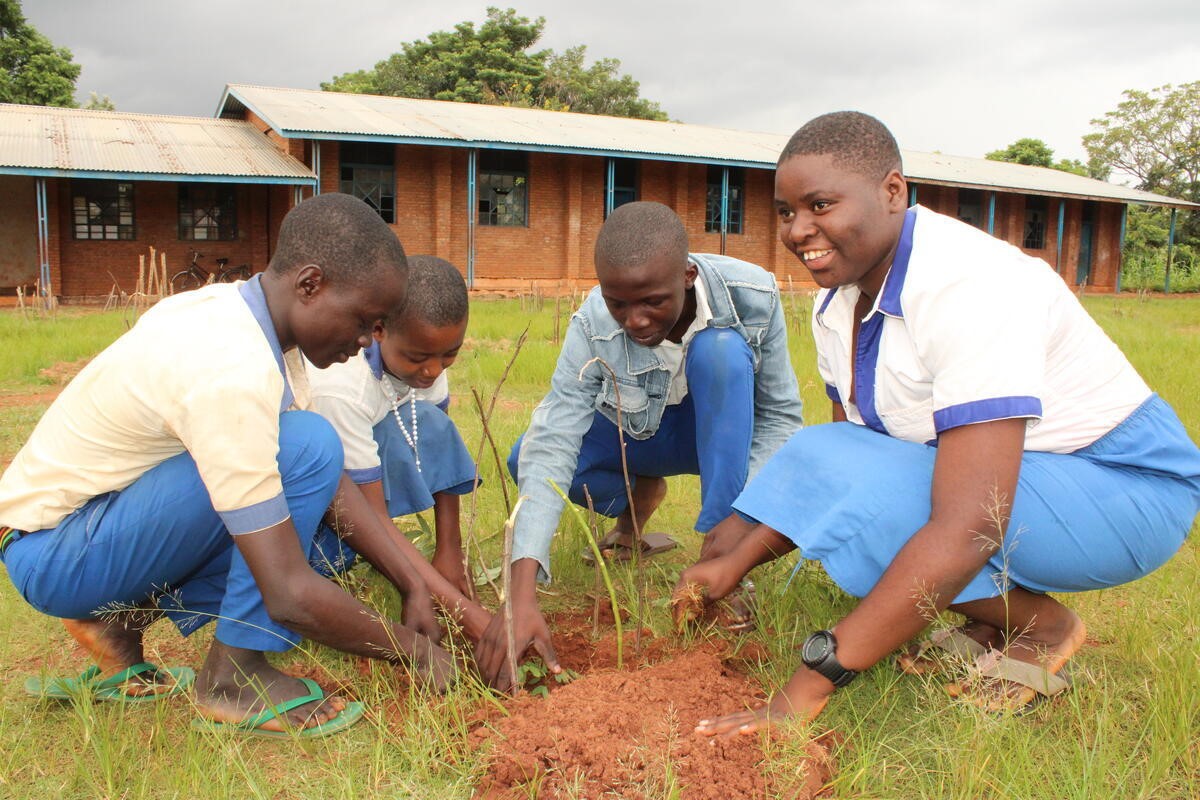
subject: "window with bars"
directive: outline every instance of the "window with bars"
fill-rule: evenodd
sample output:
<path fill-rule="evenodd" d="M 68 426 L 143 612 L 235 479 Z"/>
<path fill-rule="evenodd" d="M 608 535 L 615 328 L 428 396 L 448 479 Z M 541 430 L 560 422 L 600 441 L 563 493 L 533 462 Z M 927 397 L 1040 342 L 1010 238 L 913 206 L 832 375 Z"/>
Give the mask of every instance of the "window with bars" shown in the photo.
<path fill-rule="evenodd" d="M 528 158 L 525 152 L 486 149 L 479 152 L 476 183 L 478 214 L 478 224 L 493 226 L 526 226 L 528 222 Z"/>
<path fill-rule="evenodd" d="M 1040 250 L 1045 248 L 1046 244 L 1045 229 L 1047 209 L 1046 199 L 1042 197 L 1031 197 L 1026 198 L 1024 231 L 1022 247 L 1026 249 Z"/>
<path fill-rule="evenodd" d="M 180 184 L 178 196 L 178 237 L 182 240 L 207 241 L 230 241 L 238 239 L 236 186 L 224 184 Z"/>
<path fill-rule="evenodd" d="M 364 142 L 342 142 L 340 148 L 340 191 L 359 198 L 376 210 L 384 221 L 390 223 L 395 223 L 395 145 Z"/>
<path fill-rule="evenodd" d="M 728 184 L 728 217 L 726 233 L 741 234 L 743 227 L 743 206 L 745 173 L 743 168 L 730 166 Z M 705 232 L 721 232 L 722 178 L 725 167 L 717 166 L 709 166 L 707 172 L 706 211 Z"/>
<path fill-rule="evenodd" d="M 72 180 L 72 206 L 74 238 L 86 240 L 135 240 L 133 188 L 133 183 L 96 180 Z"/>

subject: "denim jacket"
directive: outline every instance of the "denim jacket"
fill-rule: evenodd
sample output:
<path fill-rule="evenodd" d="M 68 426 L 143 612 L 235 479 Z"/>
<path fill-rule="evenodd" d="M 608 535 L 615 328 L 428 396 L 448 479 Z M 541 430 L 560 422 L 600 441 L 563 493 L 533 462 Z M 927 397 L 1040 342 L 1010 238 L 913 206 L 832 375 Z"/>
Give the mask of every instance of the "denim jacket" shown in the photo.
<path fill-rule="evenodd" d="M 581 444 L 597 410 L 616 424 L 616 387 L 611 373 L 597 362 L 585 367 L 594 358 L 602 358 L 615 373 L 621 401 L 621 424 L 626 436 L 646 440 L 656 432 L 665 409 L 671 375 L 655 349 L 632 342 L 610 314 L 597 286 L 571 319 L 552 379 L 550 391 L 533 412 L 519 455 L 519 494 L 526 497 L 516 521 L 512 559 L 534 558 L 542 565 L 538 575 L 548 579 L 550 544 L 564 504 L 549 482 L 567 492 L 573 479 Z M 748 475 L 752 476 L 802 424 L 798 382 L 788 354 L 786 325 L 774 276 L 755 265 L 721 255 L 690 254 L 707 291 L 712 317 L 707 326 L 731 328 L 743 336 L 752 350 L 755 373 L 754 426 Z"/>

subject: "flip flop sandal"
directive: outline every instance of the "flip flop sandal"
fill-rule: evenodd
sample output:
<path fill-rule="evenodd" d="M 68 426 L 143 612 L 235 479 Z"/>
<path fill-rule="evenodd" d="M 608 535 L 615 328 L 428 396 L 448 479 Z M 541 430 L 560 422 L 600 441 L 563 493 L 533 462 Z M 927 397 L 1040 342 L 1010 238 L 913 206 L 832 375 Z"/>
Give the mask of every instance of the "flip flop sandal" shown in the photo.
<path fill-rule="evenodd" d="M 194 719 L 191 724 L 194 729 L 211 732 L 227 730 L 240 734 L 259 736 L 270 738 L 319 738 L 343 731 L 361 720 L 365 712 L 365 704 L 359 701 L 349 702 L 336 717 L 313 726 L 302 728 L 291 727 L 286 721 L 285 715 L 289 711 L 304 704 L 325 699 L 326 693 L 313 679 L 300 678 L 301 682 L 309 689 L 309 693 L 280 703 L 238 722 L 220 722 L 204 718 Z M 284 721 L 285 731 L 264 730 L 260 726 L 277 717 Z"/>
<path fill-rule="evenodd" d="M 960 696 L 991 713 L 1023 715 L 1050 699 L 1069 690 L 1072 686 L 1069 664 L 1064 664 L 1057 673 L 1053 673 L 1040 666 L 1009 657 L 996 650 L 990 650 L 975 660 L 973 671 L 974 681 L 969 685 L 949 684 L 946 689 L 953 696 Z M 1000 706 L 993 706 L 989 698 L 975 690 L 981 678 L 1022 686 L 1032 690 L 1032 695 L 1023 701 L 1012 698 L 1003 698 Z"/>
<path fill-rule="evenodd" d="M 24 690 L 29 695 L 46 699 L 69 700 L 79 696 L 85 692 L 91 692 L 98 700 L 126 703 L 140 703 L 153 702 L 185 691 L 194 683 L 195 673 L 190 667 L 161 668 L 149 662 L 140 662 L 106 679 L 100 679 L 101 669 L 96 666 L 91 666 L 76 678 L 55 678 L 44 680 L 38 677 L 29 677 L 24 684 Z M 163 691 L 140 694 L 130 694 L 125 683 L 141 675 L 147 677 L 156 676 L 170 675 L 171 680 L 162 682 L 162 686 L 170 687 Z M 148 686 L 155 685 L 147 681 Z"/>
<path fill-rule="evenodd" d="M 937 651 L 956 657 L 967 663 L 973 662 L 987 652 L 986 647 L 962 632 L 960 628 L 949 628 L 934 631 L 914 649 L 896 656 L 896 668 L 903 673 L 913 675 L 926 675 L 938 671 L 942 665 Z M 927 668 L 923 668 L 916 666 L 924 658 Z"/>
<path fill-rule="evenodd" d="M 633 547 L 618 542 L 618 534 L 611 533 L 598 543 L 598 548 L 605 559 L 610 561 L 623 562 L 632 560 L 633 554 Z M 663 532 L 643 533 L 641 555 L 645 558 L 674 549 L 679 545 L 673 538 Z M 591 548 L 587 547 L 582 554 L 582 560 L 587 564 L 594 564 L 594 558 Z"/>
<path fill-rule="evenodd" d="M 736 590 L 727 597 L 717 603 L 715 621 L 728 632 L 737 633 L 746 633 L 756 629 L 756 621 L 755 617 L 757 604 L 755 584 L 747 579 L 743 579 Z"/>

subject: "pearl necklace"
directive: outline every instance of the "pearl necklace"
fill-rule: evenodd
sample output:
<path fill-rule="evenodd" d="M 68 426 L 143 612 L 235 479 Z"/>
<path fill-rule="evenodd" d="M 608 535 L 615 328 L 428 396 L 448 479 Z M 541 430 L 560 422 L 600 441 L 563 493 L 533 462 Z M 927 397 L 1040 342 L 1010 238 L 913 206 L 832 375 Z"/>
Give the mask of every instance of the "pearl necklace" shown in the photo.
<path fill-rule="evenodd" d="M 415 463 L 418 472 L 422 471 L 418 447 L 419 439 L 419 432 L 417 418 L 415 393 L 409 387 L 408 392 L 408 403 L 410 407 L 411 433 L 403 421 L 399 412 L 399 401 L 400 395 L 390 375 L 385 375 L 390 390 L 392 413 L 406 441 L 414 453 Z"/>

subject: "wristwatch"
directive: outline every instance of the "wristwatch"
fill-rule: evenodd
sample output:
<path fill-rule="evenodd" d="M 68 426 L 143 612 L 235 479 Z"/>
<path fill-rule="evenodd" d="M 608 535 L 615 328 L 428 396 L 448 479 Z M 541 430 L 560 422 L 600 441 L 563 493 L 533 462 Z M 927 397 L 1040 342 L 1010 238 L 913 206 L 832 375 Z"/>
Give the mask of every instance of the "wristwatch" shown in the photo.
<path fill-rule="evenodd" d="M 836 688 L 844 687 L 858 675 L 857 671 L 843 667 L 836 657 L 837 639 L 830 630 L 820 630 L 811 634 L 803 644 L 801 652 L 802 660 L 805 665 L 830 680 Z"/>

